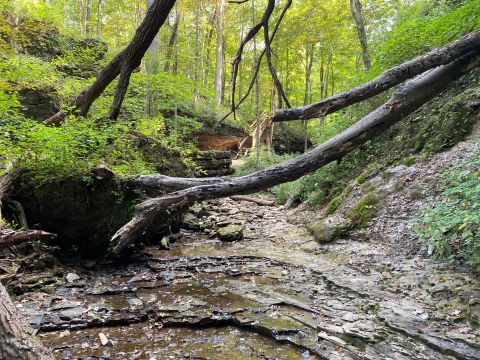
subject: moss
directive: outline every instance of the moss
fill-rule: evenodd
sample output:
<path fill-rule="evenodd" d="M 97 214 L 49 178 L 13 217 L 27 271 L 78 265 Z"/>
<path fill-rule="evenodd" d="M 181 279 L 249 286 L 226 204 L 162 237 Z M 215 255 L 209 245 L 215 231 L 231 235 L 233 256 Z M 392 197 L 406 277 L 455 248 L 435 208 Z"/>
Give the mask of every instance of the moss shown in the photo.
<path fill-rule="evenodd" d="M 378 192 L 374 192 L 372 191 L 367 194 L 354 206 L 348 211 L 347 215 L 348 219 L 352 222 L 352 226 L 361 227 L 359 228 L 366 227 L 368 223 L 374 216 L 377 210 L 377 206 L 379 205 L 380 201 L 381 194 Z"/>
<path fill-rule="evenodd" d="M 415 164 L 417 160 L 417 157 L 415 156 L 410 156 L 406 158 L 405 158 L 402 163 L 406 166 L 411 166 Z"/>
<path fill-rule="evenodd" d="M 343 196 L 341 195 L 339 195 L 332 199 L 327 206 L 326 212 L 330 215 L 331 214 L 335 213 L 336 210 L 343 200 Z"/>
<path fill-rule="evenodd" d="M 355 183 L 356 186 L 363 184 L 368 178 L 366 174 L 362 174 L 356 178 Z"/>
<path fill-rule="evenodd" d="M 402 190 L 405 187 L 406 183 L 403 179 L 397 179 L 395 182 L 393 187 L 396 192 L 398 192 Z"/>

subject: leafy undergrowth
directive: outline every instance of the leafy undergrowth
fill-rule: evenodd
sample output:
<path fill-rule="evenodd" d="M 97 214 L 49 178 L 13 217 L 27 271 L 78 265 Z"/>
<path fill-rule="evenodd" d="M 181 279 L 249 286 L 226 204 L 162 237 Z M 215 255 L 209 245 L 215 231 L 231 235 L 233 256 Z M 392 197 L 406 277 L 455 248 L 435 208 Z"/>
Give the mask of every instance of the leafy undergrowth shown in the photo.
<path fill-rule="evenodd" d="M 437 258 L 459 261 L 465 263 L 475 271 L 480 272 L 480 152 L 474 159 L 469 161 L 462 161 L 453 168 L 446 172 L 445 177 L 446 184 L 435 205 L 427 209 L 418 220 L 417 230 L 416 231 L 420 238 L 428 247 L 429 254 Z"/>

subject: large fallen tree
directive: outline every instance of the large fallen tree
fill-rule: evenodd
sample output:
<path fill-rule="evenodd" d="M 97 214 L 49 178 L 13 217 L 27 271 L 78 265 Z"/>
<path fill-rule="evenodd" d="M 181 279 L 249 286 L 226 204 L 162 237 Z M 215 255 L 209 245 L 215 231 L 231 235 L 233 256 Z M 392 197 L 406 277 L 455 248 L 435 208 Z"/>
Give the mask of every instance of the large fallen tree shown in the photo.
<path fill-rule="evenodd" d="M 127 247 L 142 237 L 147 229 L 152 230 L 162 217 L 169 216 L 171 212 L 181 211 L 196 202 L 242 194 L 251 194 L 274 186 L 283 183 L 295 180 L 335 160 L 339 160 L 348 153 L 387 129 L 416 110 L 425 103 L 447 88 L 449 84 L 479 65 L 480 61 L 480 49 L 476 49 L 461 56 L 457 59 L 449 63 L 427 71 L 416 78 L 398 87 L 389 101 L 366 116 L 349 128 L 312 150 L 288 162 L 242 177 L 226 179 L 193 180 L 183 179 L 177 180 L 170 178 L 154 176 L 143 178 L 146 186 L 161 186 L 161 183 L 170 183 L 171 189 L 176 182 L 179 187 L 187 188 L 164 196 L 150 199 L 137 206 L 135 217 L 118 231 L 111 239 L 113 255 L 118 255 Z M 134 181 L 138 183 L 143 179 L 138 177 Z"/>

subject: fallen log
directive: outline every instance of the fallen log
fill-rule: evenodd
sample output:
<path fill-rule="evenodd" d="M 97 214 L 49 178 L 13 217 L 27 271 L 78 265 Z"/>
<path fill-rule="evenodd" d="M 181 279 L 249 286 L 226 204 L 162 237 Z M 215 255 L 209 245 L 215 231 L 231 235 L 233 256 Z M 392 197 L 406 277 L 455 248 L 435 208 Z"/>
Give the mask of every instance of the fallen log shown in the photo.
<path fill-rule="evenodd" d="M 127 247 L 135 242 L 148 229 L 154 228 L 157 220 L 163 216 L 169 216 L 172 211 L 180 211 L 197 202 L 217 198 L 254 193 L 274 186 L 283 183 L 295 180 L 310 172 L 314 171 L 335 160 L 341 159 L 345 155 L 390 127 L 414 111 L 444 90 L 450 83 L 479 65 L 480 60 L 479 51 L 477 50 L 463 56 L 448 64 L 426 72 L 399 87 L 387 103 L 378 108 L 341 133 L 307 153 L 285 163 L 262 170 L 246 176 L 196 186 L 183 190 L 177 191 L 162 197 L 150 199 L 138 205 L 133 219 L 117 231 L 111 240 L 112 254 L 117 256 Z"/>
<path fill-rule="evenodd" d="M 186 178 L 172 177 L 159 174 L 152 174 L 150 175 L 137 175 L 130 178 L 127 183 L 128 186 L 134 189 L 138 189 L 143 190 L 149 193 L 161 193 L 181 190 L 196 186 L 214 184 L 222 183 L 228 181 L 231 177 L 216 177 L 194 178 Z"/>
<path fill-rule="evenodd" d="M 313 104 L 295 108 L 279 109 L 275 111 L 272 121 L 277 122 L 293 120 L 305 120 L 315 118 L 320 118 L 349 106 L 363 101 L 381 93 L 411 78 L 437 66 L 447 64 L 461 56 L 480 47 L 480 30 L 471 33 L 441 48 L 435 49 L 424 55 L 418 57 L 400 65 L 390 69 L 368 82 L 354 89 L 340 93 L 322 100 Z"/>
<path fill-rule="evenodd" d="M 233 195 L 235 196 L 230 196 L 230 199 L 237 201 L 243 201 L 252 202 L 258 205 L 265 206 L 271 206 L 275 204 L 275 201 L 271 200 L 267 200 L 256 197 L 249 196 L 243 195 Z"/>
<path fill-rule="evenodd" d="M 16 231 L 8 229 L 0 229 L 0 249 L 8 248 L 9 247 L 18 245 L 29 242 L 40 241 L 52 241 L 56 239 L 57 235 L 47 232 L 38 230 Z"/>

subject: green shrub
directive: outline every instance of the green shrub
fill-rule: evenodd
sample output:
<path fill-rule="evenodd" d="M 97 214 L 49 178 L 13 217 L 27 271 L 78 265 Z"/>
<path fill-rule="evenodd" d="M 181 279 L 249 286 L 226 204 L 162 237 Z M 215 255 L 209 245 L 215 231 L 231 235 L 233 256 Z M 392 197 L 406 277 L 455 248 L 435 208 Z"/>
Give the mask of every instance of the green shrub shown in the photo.
<path fill-rule="evenodd" d="M 445 174 L 446 185 L 434 206 L 428 208 L 418 220 L 416 231 L 422 241 L 427 245 L 429 254 L 437 258 L 463 261 L 476 271 L 480 271 L 480 152 L 473 161 L 462 161 Z"/>
<path fill-rule="evenodd" d="M 377 51 L 375 64 L 381 64 L 382 69 L 389 68 L 394 65 L 404 62 L 422 54 L 433 48 L 442 46 L 470 32 L 480 28 L 480 2 L 476 0 L 465 0 L 465 1 L 445 3 L 421 2 L 406 8 L 397 21 L 392 30 L 380 44 Z M 375 72 L 381 69 L 371 69 Z"/>

